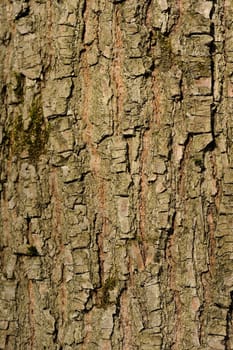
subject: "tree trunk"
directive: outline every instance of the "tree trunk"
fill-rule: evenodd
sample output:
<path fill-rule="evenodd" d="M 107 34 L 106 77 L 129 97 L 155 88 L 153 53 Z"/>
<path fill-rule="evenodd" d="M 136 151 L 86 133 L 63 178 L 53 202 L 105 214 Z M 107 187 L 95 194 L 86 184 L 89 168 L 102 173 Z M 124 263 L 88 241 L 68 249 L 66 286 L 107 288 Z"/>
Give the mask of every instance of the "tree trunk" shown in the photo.
<path fill-rule="evenodd" d="M 0 89 L 1 93 L 0 120 L 1 165 L 0 250 L 0 349 L 9 350 L 96 350 L 190 350 L 198 349 L 233 350 L 233 116 L 233 29 L 232 25 L 233 1 L 149 0 L 2 0 L 0 6 Z"/>

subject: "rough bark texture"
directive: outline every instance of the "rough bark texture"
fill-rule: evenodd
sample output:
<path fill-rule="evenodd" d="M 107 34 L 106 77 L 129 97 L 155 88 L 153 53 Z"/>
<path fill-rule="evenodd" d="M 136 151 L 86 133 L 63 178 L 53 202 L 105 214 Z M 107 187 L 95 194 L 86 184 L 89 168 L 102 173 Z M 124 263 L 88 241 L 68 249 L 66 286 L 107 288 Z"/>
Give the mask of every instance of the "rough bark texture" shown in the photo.
<path fill-rule="evenodd" d="M 233 69 L 233 0 L 200 1 L 192 0 L 15 0 L 0 0 L 0 90 L 1 94 L 0 119 L 1 166 L 0 251 L 0 349 L 48 350 L 156 350 L 233 349 Z"/>

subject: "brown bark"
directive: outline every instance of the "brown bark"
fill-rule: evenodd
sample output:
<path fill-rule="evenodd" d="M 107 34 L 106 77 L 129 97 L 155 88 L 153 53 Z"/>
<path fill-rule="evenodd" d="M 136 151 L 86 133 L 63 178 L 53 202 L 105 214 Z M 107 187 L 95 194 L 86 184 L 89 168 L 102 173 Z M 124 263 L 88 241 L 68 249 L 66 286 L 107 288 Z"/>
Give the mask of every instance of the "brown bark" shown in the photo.
<path fill-rule="evenodd" d="M 114 1 L 103 0 L 57 1 L 31 0 L 3 1 L 0 5 L 0 83 L 1 99 L 0 140 L 1 150 L 0 263 L 0 349 L 102 350 L 163 350 L 198 349 L 233 350 L 232 323 L 233 261 L 233 166 L 232 153 L 233 62 L 232 29 L 233 2 L 229 0 L 202 1 L 136 0 Z"/>

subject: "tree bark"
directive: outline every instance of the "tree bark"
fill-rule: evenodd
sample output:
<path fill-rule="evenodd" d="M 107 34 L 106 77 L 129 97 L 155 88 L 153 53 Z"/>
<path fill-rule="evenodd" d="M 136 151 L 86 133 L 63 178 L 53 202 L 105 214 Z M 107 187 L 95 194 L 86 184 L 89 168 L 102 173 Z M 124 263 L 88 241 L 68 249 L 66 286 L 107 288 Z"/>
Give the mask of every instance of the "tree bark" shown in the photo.
<path fill-rule="evenodd" d="M 233 0 L 194 1 L 188 0 L 87 0 L 20 0 L 12 1 L 2 0 L 0 6 L 0 86 L 1 96 L 0 117 L 1 170 L 0 189 L 1 200 L 0 215 L 0 349 L 48 350 L 182 350 L 229 350 L 233 349 L 233 150 L 233 51 Z"/>

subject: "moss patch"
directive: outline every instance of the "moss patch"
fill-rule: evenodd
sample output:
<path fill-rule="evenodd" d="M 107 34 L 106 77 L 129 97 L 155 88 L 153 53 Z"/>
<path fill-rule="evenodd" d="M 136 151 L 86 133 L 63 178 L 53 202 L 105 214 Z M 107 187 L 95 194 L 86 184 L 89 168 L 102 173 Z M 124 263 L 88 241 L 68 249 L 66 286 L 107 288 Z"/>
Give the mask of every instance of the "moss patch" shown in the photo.
<path fill-rule="evenodd" d="M 34 100 L 29 113 L 30 121 L 28 132 L 28 136 L 29 136 L 27 140 L 28 148 L 30 158 L 36 160 L 40 155 L 43 151 L 47 142 L 48 138 L 48 128 L 45 126 L 43 113 L 42 106 L 40 100 Z"/>
<path fill-rule="evenodd" d="M 109 277 L 105 282 L 102 288 L 102 292 L 101 307 L 105 308 L 109 305 L 110 301 L 110 291 L 114 289 L 116 285 L 116 279 L 112 277 Z"/>
<path fill-rule="evenodd" d="M 23 151 L 27 151 L 29 155 L 29 159 L 33 162 L 36 162 L 41 154 L 43 153 L 48 139 L 48 128 L 45 124 L 41 102 L 40 98 L 35 98 L 33 101 L 29 111 L 29 125 L 27 130 L 24 130 L 23 125 L 23 119 L 21 115 L 20 115 L 14 120 L 13 127 L 10 134 L 10 138 L 11 152 L 14 155 L 20 155 Z"/>
<path fill-rule="evenodd" d="M 166 71 L 170 69 L 173 61 L 174 56 L 172 52 L 171 40 L 170 37 L 163 34 L 159 31 L 155 31 L 154 36 L 154 40 L 156 44 L 160 49 L 161 52 L 160 65 L 162 71 Z"/>

